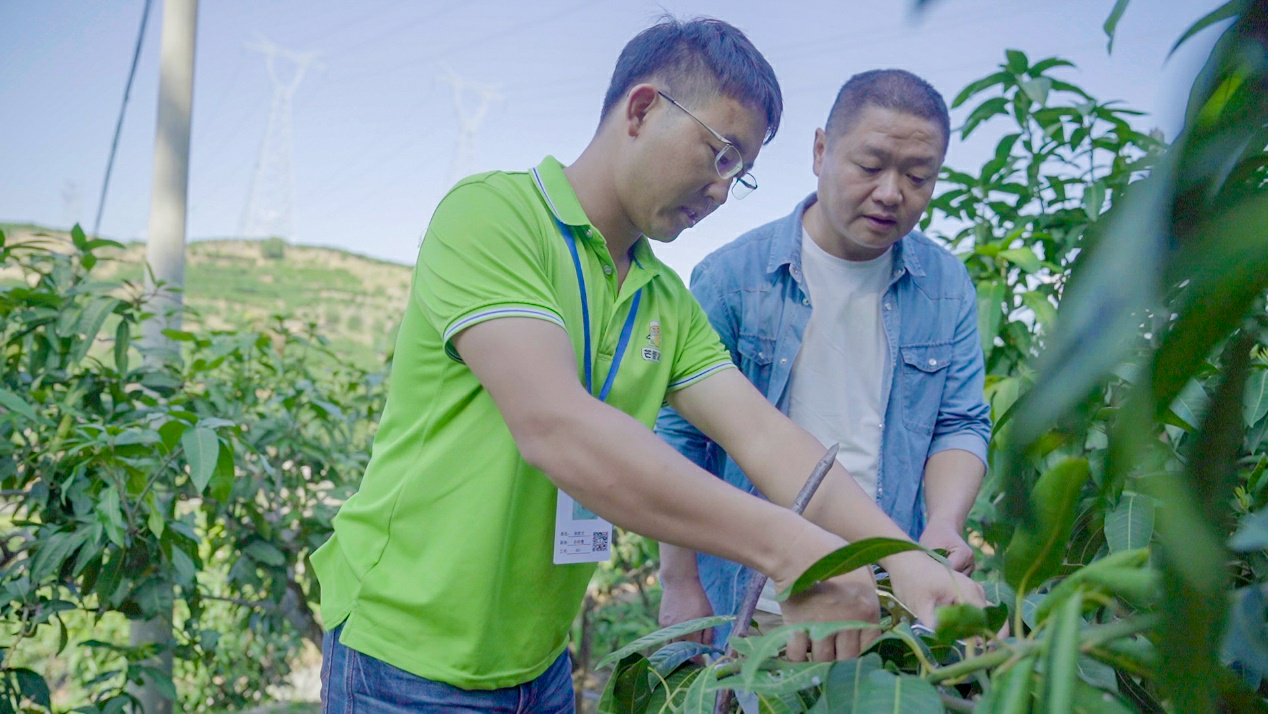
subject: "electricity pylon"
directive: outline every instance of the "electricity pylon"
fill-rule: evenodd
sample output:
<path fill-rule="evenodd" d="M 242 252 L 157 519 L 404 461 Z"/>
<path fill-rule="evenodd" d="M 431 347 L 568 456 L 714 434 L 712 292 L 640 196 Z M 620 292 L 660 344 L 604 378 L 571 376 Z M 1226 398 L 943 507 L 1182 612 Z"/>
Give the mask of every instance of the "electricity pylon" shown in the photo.
<path fill-rule="evenodd" d="M 472 170 L 475 165 L 476 133 L 491 104 L 501 99 L 497 86 L 483 85 L 460 77 L 450 68 L 446 66 L 438 78 L 452 86 L 454 107 L 459 121 L 459 131 L 446 183 L 452 184 Z M 464 102 L 465 98 L 474 95 L 479 104 L 473 108 Z"/>
<path fill-rule="evenodd" d="M 247 47 L 264 53 L 273 91 L 271 105 L 266 128 L 251 181 L 246 205 L 239 224 L 239 234 L 244 237 L 280 237 L 289 240 L 292 230 L 293 176 L 291 161 L 292 140 L 291 127 L 293 110 L 292 101 L 296 90 L 310 66 L 316 65 L 316 53 L 285 50 L 263 37 Z M 288 80 L 279 69 L 280 60 L 288 61 L 294 70 Z"/>

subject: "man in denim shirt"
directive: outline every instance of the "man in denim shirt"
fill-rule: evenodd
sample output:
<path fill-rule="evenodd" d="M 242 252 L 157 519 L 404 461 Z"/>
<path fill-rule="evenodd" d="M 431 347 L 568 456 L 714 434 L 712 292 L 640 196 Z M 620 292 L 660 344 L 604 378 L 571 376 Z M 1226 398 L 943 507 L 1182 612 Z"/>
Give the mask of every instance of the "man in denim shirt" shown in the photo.
<path fill-rule="evenodd" d="M 913 229 L 930 202 L 949 139 L 949 118 L 943 98 L 922 79 L 902 70 L 877 70 L 853 76 L 841 89 L 824 129 L 816 130 L 813 157 L 819 188 L 784 218 L 755 229 L 705 258 L 692 273 L 691 287 L 739 368 L 772 403 L 826 444 L 842 443 L 838 459 L 899 527 L 928 547 L 946 549 L 953 567 L 967 575 L 974 569 L 973 553 L 961 534 L 985 472 L 990 409 L 983 400 L 984 366 L 977 323 L 975 290 L 961 261 Z M 662 626 L 709 614 L 735 612 L 751 573 L 733 562 L 667 545 L 662 547 Z M 730 457 L 669 408 L 663 409 L 656 432 L 689 459 L 741 489 L 756 490 Z"/>

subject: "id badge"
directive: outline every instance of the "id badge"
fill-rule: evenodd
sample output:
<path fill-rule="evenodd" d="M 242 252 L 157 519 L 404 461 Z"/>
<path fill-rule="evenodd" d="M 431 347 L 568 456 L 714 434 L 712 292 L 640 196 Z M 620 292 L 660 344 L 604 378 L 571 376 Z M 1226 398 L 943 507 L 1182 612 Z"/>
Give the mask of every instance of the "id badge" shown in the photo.
<path fill-rule="evenodd" d="M 613 525 L 587 509 L 562 490 L 558 489 L 553 563 L 559 565 L 607 561 L 610 556 Z"/>

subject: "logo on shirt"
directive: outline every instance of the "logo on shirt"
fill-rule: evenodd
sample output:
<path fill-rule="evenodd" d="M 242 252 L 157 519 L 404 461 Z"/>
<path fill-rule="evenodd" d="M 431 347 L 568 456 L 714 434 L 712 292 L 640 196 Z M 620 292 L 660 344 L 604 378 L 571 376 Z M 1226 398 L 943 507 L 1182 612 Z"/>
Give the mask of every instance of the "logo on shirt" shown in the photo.
<path fill-rule="evenodd" d="M 644 360 L 654 362 L 659 362 L 661 357 L 660 347 L 661 345 L 661 327 L 658 321 L 652 320 L 649 325 L 649 332 L 646 337 L 647 345 L 642 348 L 642 356 Z"/>

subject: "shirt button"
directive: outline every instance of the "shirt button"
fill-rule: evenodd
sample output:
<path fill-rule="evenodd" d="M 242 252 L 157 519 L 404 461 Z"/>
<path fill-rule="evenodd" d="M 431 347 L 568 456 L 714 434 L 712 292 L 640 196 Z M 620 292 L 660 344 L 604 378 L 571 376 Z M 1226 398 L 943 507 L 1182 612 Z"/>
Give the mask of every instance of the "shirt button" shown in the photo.
<path fill-rule="evenodd" d="M 780 360 L 780 364 L 786 364 L 787 362 L 787 358 L 781 358 Z"/>
<path fill-rule="evenodd" d="M 602 269 L 605 275 L 611 275 L 613 271 L 612 267 L 609 265 L 604 265 Z"/>
<path fill-rule="evenodd" d="M 927 363 L 931 366 L 936 366 L 938 360 L 934 359 L 929 359 Z"/>
<path fill-rule="evenodd" d="M 884 309 L 888 311 L 892 309 L 892 303 L 886 302 L 884 305 Z"/>
<path fill-rule="evenodd" d="M 809 298 L 803 298 L 803 305 L 809 306 L 810 302 Z"/>

